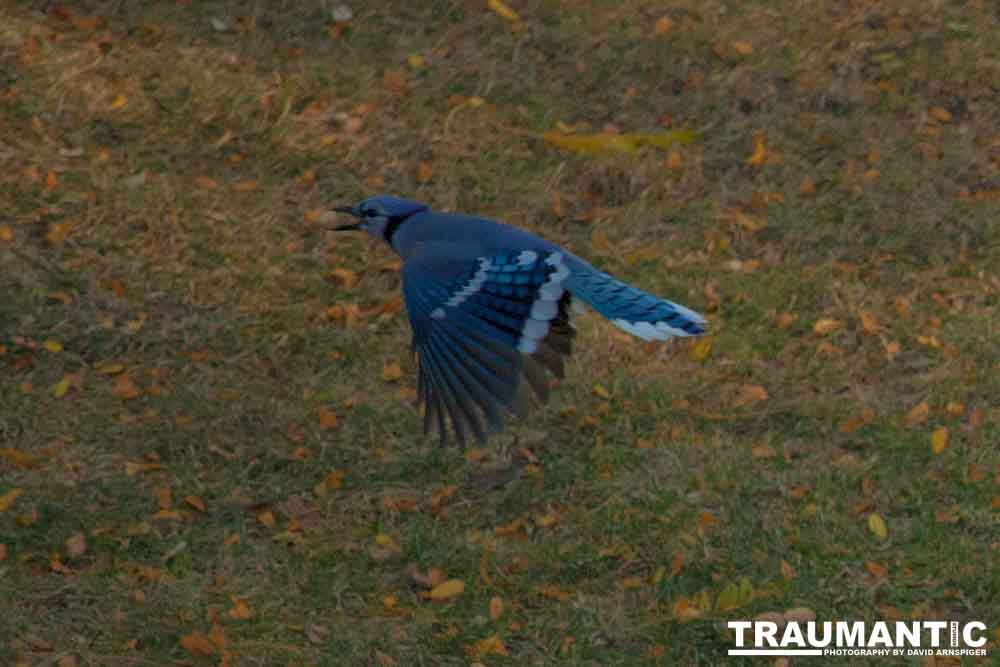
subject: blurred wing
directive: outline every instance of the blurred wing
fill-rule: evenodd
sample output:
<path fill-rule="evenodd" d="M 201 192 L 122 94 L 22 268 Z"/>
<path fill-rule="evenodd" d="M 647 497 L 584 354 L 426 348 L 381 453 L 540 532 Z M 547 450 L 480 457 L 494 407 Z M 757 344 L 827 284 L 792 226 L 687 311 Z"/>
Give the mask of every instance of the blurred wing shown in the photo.
<path fill-rule="evenodd" d="M 529 402 L 523 379 L 543 401 L 548 390 L 545 368 L 561 378 L 574 333 L 568 319 L 569 294 L 562 285 L 570 274 L 559 251 L 512 250 L 475 257 L 464 262 L 430 256 L 427 251 L 405 261 L 403 268 L 403 292 L 413 331 L 413 345 L 419 360 L 418 396 L 425 406 L 424 428 L 426 433 L 434 423 L 444 444 L 447 439 L 446 414 L 460 446 L 465 446 L 467 430 L 483 441 L 489 431 L 502 430 L 504 412 L 523 414 Z"/>

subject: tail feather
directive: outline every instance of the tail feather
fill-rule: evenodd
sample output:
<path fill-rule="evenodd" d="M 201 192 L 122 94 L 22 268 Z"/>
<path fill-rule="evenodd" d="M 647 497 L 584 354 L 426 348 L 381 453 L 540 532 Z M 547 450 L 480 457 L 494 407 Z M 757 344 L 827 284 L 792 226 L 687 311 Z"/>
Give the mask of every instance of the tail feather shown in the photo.
<path fill-rule="evenodd" d="M 707 325 L 705 318 L 698 313 L 682 305 L 649 294 L 594 268 L 579 258 L 566 258 L 571 272 L 565 283 L 566 288 L 575 296 L 589 305 L 620 328 L 644 340 L 666 340 L 672 337 L 696 336 L 705 333 Z"/>

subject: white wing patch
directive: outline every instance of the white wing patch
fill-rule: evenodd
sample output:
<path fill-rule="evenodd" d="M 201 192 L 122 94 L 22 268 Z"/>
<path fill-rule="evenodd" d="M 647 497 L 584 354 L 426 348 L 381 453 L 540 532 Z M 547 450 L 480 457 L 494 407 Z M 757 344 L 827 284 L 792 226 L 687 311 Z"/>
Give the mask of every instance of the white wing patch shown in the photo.
<path fill-rule="evenodd" d="M 480 268 L 466 286 L 452 296 L 446 303 L 446 305 L 454 307 L 459 305 L 465 301 L 468 297 L 478 292 L 487 278 L 487 272 L 492 268 L 492 264 L 488 258 L 479 258 Z"/>
<path fill-rule="evenodd" d="M 551 266 L 555 269 L 549 276 L 547 281 L 539 288 L 537 297 L 532 306 L 529 318 L 525 321 L 517 348 L 521 353 L 530 354 L 538 349 L 539 342 L 548 335 L 550 328 L 550 321 L 558 315 L 558 303 L 565 291 L 563 284 L 570 274 L 570 270 L 566 267 L 561 253 L 555 252 L 545 259 L 545 263 Z M 537 260 L 537 254 L 532 251 L 524 251 L 519 258 L 519 262 L 530 253 L 532 262 Z"/>

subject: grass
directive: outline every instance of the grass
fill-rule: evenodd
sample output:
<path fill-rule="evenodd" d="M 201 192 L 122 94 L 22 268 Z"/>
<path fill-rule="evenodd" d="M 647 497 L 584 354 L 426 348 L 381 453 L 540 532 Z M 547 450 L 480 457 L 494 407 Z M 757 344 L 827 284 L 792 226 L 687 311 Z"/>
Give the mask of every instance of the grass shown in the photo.
<path fill-rule="evenodd" d="M 515 27 L 481 3 L 358 4 L 353 22 L 336 28 L 322 3 L 90 3 L 84 6 L 12 2 L 0 9 L 0 263 L 5 291 L 0 302 L 0 496 L 20 490 L 0 518 L 0 660 L 6 664 L 487 665 L 729 664 L 726 621 L 807 606 L 821 619 L 981 619 L 1000 643 L 998 395 L 1000 360 L 997 338 L 1000 160 L 995 56 L 1000 18 L 988 2 L 937 4 L 926 12 L 898 0 L 871 3 L 593 2 L 582 5 L 533 0 L 510 4 L 523 18 Z M 588 314 L 580 318 L 577 351 L 550 404 L 468 459 L 421 436 L 406 316 L 397 310 L 399 277 L 390 252 L 368 239 L 329 235 L 326 209 L 382 190 L 498 218 L 536 231 L 636 284 L 710 314 L 712 347 L 703 360 L 689 345 L 643 345 Z M 562 152 L 536 138 L 560 121 L 583 133 L 694 128 L 700 140 L 677 148 L 672 169 L 663 151 L 582 157 Z M 490 490 L 468 481 L 505 465 L 518 448 L 535 456 L 520 479 Z M 464 581 L 464 593 L 443 603 L 424 597 L 434 576 Z M 934 454 L 931 433 L 947 428 L 947 446 Z M 885 540 L 869 530 L 872 513 L 887 523 Z M 402 379 L 385 380 L 383 368 L 401 363 Z M 333 278 L 333 268 L 355 271 L 357 282 Z M 823 336 L 813 329 L 824 318 L 838 323 Z"/>

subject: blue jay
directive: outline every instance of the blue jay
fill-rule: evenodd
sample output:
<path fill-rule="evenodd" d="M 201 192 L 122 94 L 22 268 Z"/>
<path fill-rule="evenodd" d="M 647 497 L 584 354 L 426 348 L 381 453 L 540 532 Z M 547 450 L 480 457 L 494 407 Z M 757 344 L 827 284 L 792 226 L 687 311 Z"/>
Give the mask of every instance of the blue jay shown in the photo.
<path fill-rule="evenodd" d="M 595 269 L 590 263 L 533 234 L 499 222 L 472 216 L 434 212 L 423 203 L 380 194 L 333 210 L 357 217 L 358 222 L 334 227 L 335 231 L 361 230 L 387 243 L 402 259 L 402 289 L 413 333 L 412 343 L 419 362 L 418 399 L 424 406 L 424 433 L 435 424 L 443 445 L 447 442 L 446 412 L 459 445 L 465 447 L 468 431 L 484 442 L 488 432 L 501 431 L 505 411 L 522 417 L 530 403 L 529 385 L 540 400 L 546 400 L 548 389 L 546 370 L 561 378 L 575 332 L 568 319 L 572 294 L 626 331 L 645 340 L 665 340 L 677 336 L 695 336 L 705 332 L 705 318 L 686 307 L 648 294 Z"/>

